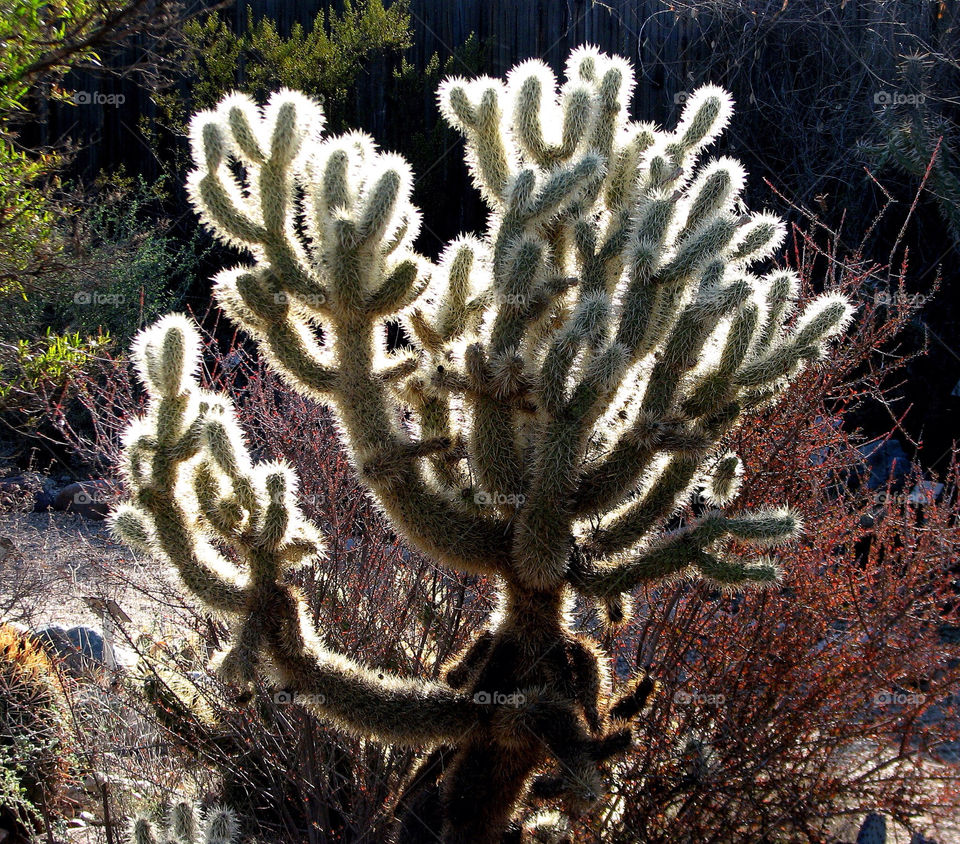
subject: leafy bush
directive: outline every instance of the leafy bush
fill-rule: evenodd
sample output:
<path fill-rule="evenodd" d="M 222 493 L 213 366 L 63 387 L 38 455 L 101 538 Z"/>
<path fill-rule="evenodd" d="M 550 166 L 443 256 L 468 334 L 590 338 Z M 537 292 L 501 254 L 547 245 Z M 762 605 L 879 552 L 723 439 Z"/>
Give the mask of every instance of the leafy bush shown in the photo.
<path fill-rule="evenodd" d="M 186 13 L 175 0 L 146 4 L 132 0 L 54 0 L 0 0 L 0 197 L 0 298 L 19 293 L 29 296 L 35 282 L 55 264 L 60 248 L 58 225 L 72 210 L 60 194 L 57 173 L 69 156 L 65 146 L 53 149 L 26 149 L 18 137 L 21 126 L 33 120 L 36 102 L 65 101 L 68 95 L 56 85 L 71 68 L 100 65 L 108 52 L 138 35 L 149 35 L 153 52 L 148 60 L 139 62 L 135 73 L 148 75 L 156 71 L 163 44 L 175 40 Z"/>
<path fill-rule="evenodd" d="M 384 6 L 380 0 L 363 0 L 346 3 L 340 11 L 332 6 L 320 12 L 308 29 L 297 23 L 285 35 L 271 16 L 258 17 L 248 8 L 246 30 L 235 32 L 226 14 L 214 13 L 186 24 L 187 47 L 180 57 L 185 84 L 154 95 L 160 117 L 142 121 L 142 127 L 160 157 L 178 177 L 184 166 L 182 140 L 190 112 L 212 106 L 227 93 L 238 89 L 261 99 L 282 86 L 303 91 L 322 101 L 330 127 L 377 124 L 384 131 L 386 145 L 403 153 L 421 175 L 416 184 L 416 199 L 439 220 L 459 219 L 464 209 L 453 192 L 446 190 L 452 177 L 461 177 L 443 155 L 455 141 L 454 134 L 440 119 L 432 93 L 444 74 L 482 70 L 484 47 L 472 35 L 444 61 L 435 53 L 421 71 L 401 56 L 412 43 L 408 0 Z M 428 248 L 439 249 L 442 243 L 429 243 Z"/>
<path fill-rule="evenodd" d="M 211 106 L 230 90 L 242 90 L 261 98 L 283 86 L 302 90 L 322 100 L 332 121 L 341 122 L 353 116 L 350 105 L 364 69 L 375 56 L 399 53 L 410 45 L 408 1 L 402 0 L 385 7 L 380 0 L 347 0 L 339 12 L 332 8 L 320 11 L 309 31 L 296 23 L 287 37 L 281 36 L 275 21 L 267 16 L 256 18 L 252 9 L 248 9 L 248 26 L 245 32 L 235 33 L 220 14 L 214 13 L 185 25 L 187 47 L 183 54 L 183 71 L 190 80 L 189 90 L 161 94 L 156 98 L 168 127 L 182 130 L 193 111 Z"/>
<path fill-rule="evenodd" d="M 21 430 L 33 428 L 47 405 L 40 397 L 59 392 L 69 385 L 72 379 L 89 368 L 96 359 L 102 347 L 110 343 L 109 335 L 101 335 L 94 338 L 81 337 L 79 333 L 55 335 L 48 328 L 46 337 L 40 341 L 18 340 L 15 346 L 3 346 L 0 355 L 0 412 L 15 420 Z"/>
<path fill-rule="evenodd" d="M 51 435 L 42 411 L 53 399 L 70 405 L 71 386 L 80 373 L 98 373 L 109 350 L 124 348 L 137 330 L 168 308 L 177 304 L 192 281 L 204 251 L 198 234 L 185 244 L 168 232 L 160 214 L 164 197 L 161 183 L 149 185 L 142 179 L 119 176 L 98 183 L 97 200 L 89 199 L 87 207 L 57 221 L 55 228 L 55 259 L 32 281 L 29 291 L 14 290 L 0 296 L 0 417 L 9 429 L 30 437 Z"/>
<path fill-rule="evenodd" d="M 867 163 L 884 171 L 898 172 L 917 184 L 925 185 L 947 227 L 956 251 L 960 253 L 960 119 L 952 103 L 941 100 L 938 93 L 949 88 L 957 79 L 956 64 L 945 61 L 943 55 L 935 57 L 920 53 L 903 56 L 898 66 L 895 93 L 890 93 L 879 112 L 875 129 L 860 142 L 860 153 Z"/>
<path fill-rule="evenodd" d="M 192 278 L 201 256 L 197 241 L 182 243 L 166 231 L 167 225 L 163 218 L 163 181 L 150 185 L 141 177 L 130 178 L 119 174 L 111 179 L 101 178 L 86 198 L 81 190 L 74 193 L 78 210 L 57 222 L 56 230 L 57 260 L 25 296 L 8 295 L 3 299 L 4 312 L 0 325 L 0 335 L 6 339 L 43 337 L 46 329 L 53 333 L 76 332 L 84 338 L 109 335 L 123 346 L 137 330 L 167 308 L 176 305 Z"/>
<path fill-rule="evenodd" d="M 33 279 L 43 272 L 55 258 L 56 248 L 54 237 L 56 207 L 45 193 L 44 184 L 55 164 L 55 158 L 49 155 L 31 158 L 16 148 L 9 138 L 4 138 L 0 131 L 0 297 L 25 296 Z"/>

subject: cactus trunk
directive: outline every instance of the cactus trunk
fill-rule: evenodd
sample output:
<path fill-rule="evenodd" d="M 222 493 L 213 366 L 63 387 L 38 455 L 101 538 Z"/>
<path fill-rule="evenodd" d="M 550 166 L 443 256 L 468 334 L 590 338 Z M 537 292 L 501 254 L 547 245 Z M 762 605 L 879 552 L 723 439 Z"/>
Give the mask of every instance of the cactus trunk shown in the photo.
<path fill-rule="evenodd" d="M 521 804 L 538 770 L 550 757 L 550 749 L 539 732 L 504 730 L 503 725 L 480 723 L 464 737 L 445 766 L 439 778 L 422 799 L 398 810 L 399 844 L 436 841 L 436 831 L 425 827 L 421 817 L 442 818 L 442 840 L 451 844 L 501 844 L 512 827 L 516 831 L 516 807 Z M 470 647 L 449 665 L 447 681 L 460 687 L 470 697 L 486 707 L 519 707 L 528 702 L 519 697 L 516 689 L 533 688 L 546 700 L 571 696 L 569 681 L 571 674 L 567 653 L 572 637 L 563 620 L 564 595 L 561 589 L 536 591 L 504 585 L 505 612 L 498 628 L 490 632 L 489 644 L 479 660 Z"/>

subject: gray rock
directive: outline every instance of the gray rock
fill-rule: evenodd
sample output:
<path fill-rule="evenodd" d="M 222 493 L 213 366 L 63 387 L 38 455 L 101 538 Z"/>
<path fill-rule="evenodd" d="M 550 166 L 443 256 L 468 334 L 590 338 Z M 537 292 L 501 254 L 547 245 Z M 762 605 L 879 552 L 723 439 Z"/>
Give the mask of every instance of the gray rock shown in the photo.
<path fill-rule="evenodd" d="M 86 657 L 100 663 L 105 662 L 105 645 L 103 635 L 91 628 L 78 626 L 67 630 L 66 635 L 75 648 Z"/>
<path fill-rule="evenodd" d="M 36 631 L 35 636 L 51 653 L 59 658 L 66 669 L 72 674 L 79 675 L 102 667 L 105 663 L 105 644 L 102 634 L 92 628 L 78 626 L 67 629 L 60 625 L 51 625 Z"/>
<path fill-rule="evenodd" d="M 88 480 L 69 484 L 58 492 L 53 502 L 53 508 L 58 511 L 78 513 L 84 517 L 93 520 L 103 520 L 106 516 L 113 498 L 110 484 L 104 480 Z"/>
<path fill-rule="evenodd" d="M 856 840 L 856 844 L 886 844 L 887 835 L 886 830 L 886 821 L 882 815 L 875 813 L 869 813 L 863 821 Z"/>
<path fill-rule="evenodd" d="M 880 442 L 875 442 L 861 446 L 857 449 L 865 458 L 869 474 L 865 481 L 869 490 L 884 491 L 892 478 L 892 490 L 899 491 L 902 487 L 911 465 L 909 457 L 898 440 L 893 439 Z"/>

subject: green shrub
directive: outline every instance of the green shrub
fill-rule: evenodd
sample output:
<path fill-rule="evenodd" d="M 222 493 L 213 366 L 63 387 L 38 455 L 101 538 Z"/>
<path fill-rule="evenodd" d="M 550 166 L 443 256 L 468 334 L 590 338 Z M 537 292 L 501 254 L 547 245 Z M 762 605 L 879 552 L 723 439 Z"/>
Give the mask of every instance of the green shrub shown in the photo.
<path fill-rule="evenodd" d="M 100 182 L 98 200 L 72 215 L 61 216 L 49 243 L 56 256 L 52 266 L 36 276 L 28 292 L 17 286 L 0 294 L 0 417 L 20 434 L 36 435 L 52 400 L 62 401 L 79 373 L 95 377 L 104 354 L 126 345 L 135 332 L 180 301 L 193 278 L 202 253 L 199 231 L 184 245 L 169 230 L 157 211 L 163 198 L 162 182 L 150 186 L 141 178 L 118 177 Z"/>
<path fill-rule="evenodd" d="M 0 349 L 0 412 L 18 418 L 18 429 L 33 428 L 46 406 L 41 397 L 66 388 L 74 375 L 87 370 L 95 362 L 102 347 L 112 342 L 108 334 L 86 339 L 77 333 L 59 335 L 48 330 L 46 336 L 38 340 L 21 339 Z"/>
<path fill-rule="evenodd" d="M 163 122 L 174 131 L 182 131 L 191 112 L 214 105 L 227 91 L 240 90 L 262 98 L 281 87 L 299 89 L 321 100 L 332 124 L 339 125 L 354 116 L 349 112 L 349 101 L 365 65 L 377 55 L 398 53 L 410 46 L 409 0 L 401 0 L 386 8 L 380 0 L 346 0 L 342 12 L 321 10 L 309 31 L 299 24 L 294 24 L 288 37 L 280 35 L 276 21 L 269 17 L 254 18 L 252 9 L 248 9 L 249 24 L 245 32 L 235 33 L 223 17 L 215 13 L 184 26 L 188 47 L 182 56 L 186 76 L 190 79 L 189 92 L 177 91 L 157 96 Z"/>
<path fill-rule="evenodd" d="M 60 216 L 56 230 L 57 262 L 26 295 L 7 295 L 0 334 L 7 342 L 13 338 L 35 340 L 45 336 L 48 329 L 56 334 L 79 333 L 83 338 L 108 335 L 123 343 L 160 313 L 177 304 L 192 279 L 201 252 L 196 239 L 182 245 L 168 230 L 169 226 L 162 216 L 163 181 L 150 185 L 142 177 L 130 178 L 122 174 L 98 181 L 90 199 L 81 199 L 87 206 L 69 216 Z"/>

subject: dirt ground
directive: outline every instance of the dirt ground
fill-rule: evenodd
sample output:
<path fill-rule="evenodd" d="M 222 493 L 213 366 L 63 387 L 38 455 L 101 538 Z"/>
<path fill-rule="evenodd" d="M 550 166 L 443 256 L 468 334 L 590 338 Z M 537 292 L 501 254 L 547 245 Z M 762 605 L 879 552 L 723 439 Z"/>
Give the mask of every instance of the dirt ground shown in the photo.
<path fill-rule="evenodd" d="M 102 620 L 83 600 L 87 597 L 112 598 L 132 620 L 131 628 L 152 631 L 177 622 L 177 614 L 186 607 L 174 578 L 165 567 L 148 558 L 142 558 L 111 537 L 105 522 L 88 520 L 71 513 L 50 512 L 46 513 L 0 513 L 0 616 L 34 629 L 53 623 L 68 627 L 79 625 L 102 629 Z M 160 604 L 152 595 L 161 592 L 167 604 Z"/>

